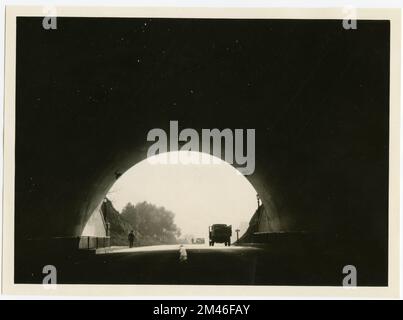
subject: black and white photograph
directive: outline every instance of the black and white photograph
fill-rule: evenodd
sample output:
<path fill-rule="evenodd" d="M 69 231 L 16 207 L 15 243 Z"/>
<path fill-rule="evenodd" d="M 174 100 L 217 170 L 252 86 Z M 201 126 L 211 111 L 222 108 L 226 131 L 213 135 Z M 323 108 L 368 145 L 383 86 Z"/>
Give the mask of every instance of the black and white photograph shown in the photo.
<path fill-rule="evenodd" d="M 13 245 L 2 242 L 12 261 L 7 260 L 11 286 L 55 287 L 98 286 L 182 288 L 184 294 L 187 287 L 256 290 L 276 292 L 277 288 L 392 288 L 397 268 L 395 259 L 399 209 L 395 183 L 397 158 L 392 153 L 399 124 L 395 70 L 400 69 L 400 37 L 396 33 L 394 21 L 400 22 L 400 13 L 393 10 L 356 11 L 352 8 L 324 11 L 307 10 L 305 17 L 296 17 L 294 11 L 282 16 L 269 9 L 257 13 L 223 14 L 218 10 L 203 11 L 147 10 L 84 11 L 50 7 L 32 8 L 21 14 L 15 6 L 10 15 L 14 27 L 10 33 L 12 58 L 6 56 L 6 74 L 13 75 L 7 85 L 14 89 L 6 102 L 5 125 L 5 162 L 13 167 L 4 171 L 6 191 L 4 233 Z"/>

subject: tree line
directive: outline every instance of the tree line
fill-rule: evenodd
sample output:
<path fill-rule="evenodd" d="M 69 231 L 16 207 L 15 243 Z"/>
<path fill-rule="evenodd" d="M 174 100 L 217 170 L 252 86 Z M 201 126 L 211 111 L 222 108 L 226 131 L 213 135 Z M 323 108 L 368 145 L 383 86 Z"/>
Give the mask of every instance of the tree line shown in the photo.
<path fill-rule="evenodd" d="M 175 214 L 163 207 L 159 207 L 145 201 L 134 205 L 130 202 L 122 209 L 121 216 L 127 221 L 128 221 L 133 228 L 135 234 L 163 243 L 176 243 L 181 234 L 180 230 L 174 222 Z"/>

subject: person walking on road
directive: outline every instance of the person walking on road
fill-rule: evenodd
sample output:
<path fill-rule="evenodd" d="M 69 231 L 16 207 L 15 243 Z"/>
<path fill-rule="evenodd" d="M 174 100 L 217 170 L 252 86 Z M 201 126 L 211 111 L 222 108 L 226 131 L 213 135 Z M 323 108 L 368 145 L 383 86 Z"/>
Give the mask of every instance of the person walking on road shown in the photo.
<path fill-rule="evenodd" d="M 134 246 L 134 242 L 135 238 L 134 232 L 135 231 L 131 230 L 128 236 L 129 246 L 129 248 L 132 248 Z"/>

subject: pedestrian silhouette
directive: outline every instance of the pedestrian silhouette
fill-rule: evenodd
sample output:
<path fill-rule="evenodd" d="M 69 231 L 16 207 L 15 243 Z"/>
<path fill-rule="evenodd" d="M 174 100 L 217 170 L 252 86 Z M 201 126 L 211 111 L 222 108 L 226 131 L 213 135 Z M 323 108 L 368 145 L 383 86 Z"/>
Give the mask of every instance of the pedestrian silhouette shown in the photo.
<path fill-rule="evenodd" d="M 134 243 L 135 237 L 133 229 L 132 232 L 131 230 L 128 236 L 129 246 L 131 249 L 134 245 Z"/>

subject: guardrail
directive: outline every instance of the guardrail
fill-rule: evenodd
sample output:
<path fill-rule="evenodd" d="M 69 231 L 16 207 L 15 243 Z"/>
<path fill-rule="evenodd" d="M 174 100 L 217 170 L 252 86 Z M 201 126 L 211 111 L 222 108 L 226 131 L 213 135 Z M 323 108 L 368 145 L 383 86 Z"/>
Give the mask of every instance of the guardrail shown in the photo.
<path fill-rule="evenodd" d="M 79 249 L 84 250 L 89 250 L 101 248 L 105 248 L 110 247 L 110 237 L 103 237 L 85 236 L 81 236 L 79 242 Z"/>

